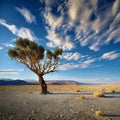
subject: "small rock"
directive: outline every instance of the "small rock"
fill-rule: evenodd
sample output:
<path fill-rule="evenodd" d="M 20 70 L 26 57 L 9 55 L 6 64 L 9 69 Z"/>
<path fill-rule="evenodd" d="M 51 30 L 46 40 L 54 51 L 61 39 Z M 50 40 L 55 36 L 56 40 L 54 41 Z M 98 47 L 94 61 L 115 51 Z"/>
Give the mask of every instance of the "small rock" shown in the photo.
<path fill-rule="evenodd" d="M 35 114 L 37 112 L 33 110 L 31 113 Z"/>
<path fill-rule="evenodd" d="M 75 113 L 74 112 L 71 108 L 70 111 L 71 113 Z"/>
<path fill-rule="evenodd" d="M 60 113 L 60 117 L 63 117 L 62 113 L 61 115 Z"/>
<path fill-rule="evenodd" d="M 13 116 L 11 116 L 10 115 L 9 120 L 12 120 L 13 118 Z"/>
<path fill-rule="evenodd" d="M 28 102 L 25 102 L 22 104 L 27 105 L 28 105 Z"/>
<path fill-rule="evenodd" d="M 47 116 L 46 120 L 47 119 L 48 120 L 52 117 L 51 116 Z"/>
<path fill-rule="evenodd" d="M 30 116 L 29 120 L 37 120 L 35 119 L 31 117 Z"/>

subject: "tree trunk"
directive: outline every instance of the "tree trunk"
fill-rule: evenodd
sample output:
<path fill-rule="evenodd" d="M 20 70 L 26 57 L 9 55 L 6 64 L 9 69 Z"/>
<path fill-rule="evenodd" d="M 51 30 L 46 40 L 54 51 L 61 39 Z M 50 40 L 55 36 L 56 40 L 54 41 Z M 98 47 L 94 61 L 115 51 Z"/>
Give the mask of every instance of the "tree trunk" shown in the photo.
<path fill-rule="evenodd" d="M 41 86 L 41 94 L 47 94 L 48 93 L 47 88 L 47 84 L 46 84 L 42 75 L 37 76 L 39 77 L 39 81 Z"/>

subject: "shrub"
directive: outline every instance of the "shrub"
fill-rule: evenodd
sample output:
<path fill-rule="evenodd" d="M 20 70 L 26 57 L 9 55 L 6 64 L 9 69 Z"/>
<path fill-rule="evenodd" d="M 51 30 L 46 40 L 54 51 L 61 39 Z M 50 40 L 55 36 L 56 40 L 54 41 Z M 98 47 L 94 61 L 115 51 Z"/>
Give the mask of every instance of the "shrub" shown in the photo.
<path fill-rule="evenodd" d="M 79 88 L 77 91 L 76 89 L 76 92 L 80 92 Z"/>
<path fill-rule="evenodd" d="M 81 99 L 85 99 L 85 96 L 83 95 L 80 96 Z"/>
<path fill-rule="evenodd" d="M 101 92 L 94 92 L 93 95 L 95 97 L 104 97 L 105 95 Z"/>
<path fill-rule="evenodd" d="M 96 116 L 101 116 L 102 114 L 103 113 L 99 110 L 95 112 Z"/>
<path fill-rule="evenodd" d="M 113 93 L 115 93 L 115 90 L 111 89 L 109 90 L 108 91 L 108 92 Z"/>

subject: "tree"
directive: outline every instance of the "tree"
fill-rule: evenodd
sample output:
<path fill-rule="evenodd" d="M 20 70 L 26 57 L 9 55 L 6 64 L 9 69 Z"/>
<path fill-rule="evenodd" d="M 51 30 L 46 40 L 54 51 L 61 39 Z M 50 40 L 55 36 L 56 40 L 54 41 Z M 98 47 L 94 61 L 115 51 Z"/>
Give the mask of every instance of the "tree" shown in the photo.
<path fill-rule="evenodd" d="M 58 48 L 57 48 L 53 51 L 47 50 L 45 51 L 44 47 L 39 45 L 34 41 L 31 41 L 27 39 L 20 38 L 18 39 L 17 39 L 15 43 L 16 45 L 17 46 L 12 49 L 9 49 L 8 51 L 8 55 L 13 59 L 25 65 L 33 72 L 38 76 L 41 87 L 41 92 L 42 94 L 46 94 L 48 92 L 47 90 L 47 86 L 44 80 L 43 76 L 49 73 L 54 72 L 55 72 L 59 62 L 60 56 L 61 54 L 62 56 L 62 49 Z"/>

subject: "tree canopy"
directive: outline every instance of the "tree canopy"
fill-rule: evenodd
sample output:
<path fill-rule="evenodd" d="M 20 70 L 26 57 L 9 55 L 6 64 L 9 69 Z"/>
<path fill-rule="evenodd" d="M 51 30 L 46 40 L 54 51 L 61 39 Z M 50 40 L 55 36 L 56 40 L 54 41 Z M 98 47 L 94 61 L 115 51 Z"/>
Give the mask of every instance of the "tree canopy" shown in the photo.
<path fill-rule="evenodd" d="M 58 60 L 59 62 L 60 57 L 62 54 L 62 49 L 58 48 L 57 48 L 53 51 L 49 50 L 45 50 L 43 46 L 39 45 L 34 41 L 31 41 L 27 39 L 20 38 L 18 39 L 17 39 L 15 43 L 16 45 L 17 46 L 12 49 L 9 49 L 8 54 L 12 59 L 14 59 L 19 62 L 26 65 L 29 69 L 38 75 L 43 75 L 47 74 L 51 72 L 55 72 L 58 65 Z"/>

